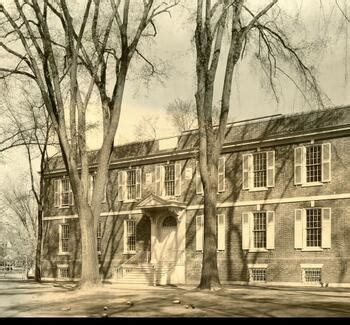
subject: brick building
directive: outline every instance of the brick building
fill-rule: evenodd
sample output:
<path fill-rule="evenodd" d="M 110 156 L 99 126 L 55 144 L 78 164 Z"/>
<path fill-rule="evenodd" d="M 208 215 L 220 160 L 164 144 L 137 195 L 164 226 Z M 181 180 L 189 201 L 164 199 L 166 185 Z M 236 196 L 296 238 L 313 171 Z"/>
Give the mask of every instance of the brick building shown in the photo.
<path fill-rule="evenodd" d="M 219 164 L 218 209 L 217 221 L 218 237 L 218 267 L 222 283 L 260 283 L 301 285 L 326 283 L 331 286 L 350 284 L 350 238 L 350 183 L 346 180 L 350 179 L 350 106 L 285 116 L 277 115 L 229 124 Z M 112 281 L 162 283 L 198 283 L 201 269 L 203 234 L 203 205 L 202 186 L 197 167 L 198 151 L 198 133 L 194 129 L 173 138 L 115 146 L 112 157 L 108 182 L 97 237 L 101 276 Z M 54 159 L 50 173 L 46 173 L 48 192 L 44 221 L 43 260 L 43 277 L 49 279 L 79 278 L 80 266 L 80 246 L 78 217 L 75 213 L 70 185 L 61 159 Z M 93 181 L 95 157 L 91 152 L 91 185 Z"/>

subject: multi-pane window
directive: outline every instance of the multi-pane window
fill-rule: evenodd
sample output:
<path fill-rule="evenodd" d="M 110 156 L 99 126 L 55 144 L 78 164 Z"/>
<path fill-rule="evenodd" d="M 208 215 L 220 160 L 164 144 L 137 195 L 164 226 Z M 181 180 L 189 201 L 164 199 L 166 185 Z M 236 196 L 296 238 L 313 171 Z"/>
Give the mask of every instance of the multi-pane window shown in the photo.
<path fill-rule="evenodd" d="M 70 205 L 70 200 L 71 192 L 70 183 L 68 178 L 63 178 L 62 181 L 62 189 L 61 204 L 62 206 L 66 206 Z"/>
<path fill-rule="evenodd" d="M 266 152 L 262 152 L 264 153 L 255 153 L 253 156 L 253 180 L 254 186 L 255 188 L 266 187 L 267 165 Z"/>
<path fill-rule="evenodd" d="M 253 213 L 253 221 L 254 223 L 253 230 L 254 248 L 266 248 L 266 212 L 257 212 Z"/>
<path fill-rule="evenodd" d="M 62 224 L 61 227 L 61 252 L 68 252 L 69 244 L 69 225 L 67 224 Z"/>
<path fill-rule="evenodd" d="M 97 228 L 97 252 L 101 252 L 101 248 L 102 234 L 102 224 L 103 223 L 99 222 Z"/>
<path fill-rule="evenodd" d="M 128 170 L 127 173 L 127 199 L 131 200 L 132 199 L 136 199 L 136 170 Z"/>
<path fill-rule="evenodd" d="M 58 268 L 59 274 L 59 278 L 69 278 L 69 272 L 68 267 L 60 267 Z"/>
<path fill-rule="evenodd" d="M 321 230 L 322 210 L 320 209 L 307 209 L 306 212 L 306 246 L 309 247 L 321 247 Z"/>
<path fill-rule="evenodd" d="M 136 224 L 134 220 L 125 220 L 126 224 L 125 228 L 126 232 L 125 237 L 126 248 L 126 252 L 135 252 L 136 250 Z"/>
<path fill-rule="evenodd" d="M 322 154 L 322 149 L 321 145 L 313 145 L 315 146 L 310 146 L 306 147 L 306 181 L 309 182 L 321 182 L 322 180 L 322 159 L 321 152 Z"/>
<path fill-rule="evenodd" d="M 165 195 L 168 196 L 174 196 L 175 194 L 175 165 L 173 164 L 169 164 L 164 166 L 165 170 L 164 178 L 165 190 Z"/>
<path fill-rule="evenodd" d="M 266 280 L 266 268 L 250 268 L 250 281 L 259 282 L 265 282 Z"/>
<path fill-rule="evenodd" d="M 303 270 L 304 282 L 313 283 L 319 283 L 321 280 L 321 268 L 306 268 L 304 269 Z"/>

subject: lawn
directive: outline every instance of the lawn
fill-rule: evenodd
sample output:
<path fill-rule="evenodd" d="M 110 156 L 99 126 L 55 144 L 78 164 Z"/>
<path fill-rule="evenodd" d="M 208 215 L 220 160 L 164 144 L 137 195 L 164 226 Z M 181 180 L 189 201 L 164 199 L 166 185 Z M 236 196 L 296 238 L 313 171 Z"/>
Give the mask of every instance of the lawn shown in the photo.
<path fill-rule="evenodd" d="M 350 290 L 337 288 L 309 288 L 228 286 L 215 293 L 197 291 L 194 287 L 186 286 L 176 287 L 166 286 L 151 287 L 145 286 L 104 284 L 101 288 L 87 291 L 76 290 L 74 284 L 63 284 L 47 283 L 39 284 L 29 281 L 4 279 L 0 281 L 0 317 L 25 317 L 29 316 L 44 317 L 167 317 L 285 317 L 293 316 L 302 317 L 316 316 L 339 317 L 350 317 Z"/>

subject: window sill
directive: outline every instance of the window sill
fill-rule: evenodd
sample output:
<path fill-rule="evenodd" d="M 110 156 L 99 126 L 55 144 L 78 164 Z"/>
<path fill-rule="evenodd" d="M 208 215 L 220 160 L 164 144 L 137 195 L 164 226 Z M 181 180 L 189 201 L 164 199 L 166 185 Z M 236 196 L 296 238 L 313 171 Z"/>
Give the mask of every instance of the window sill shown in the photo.
<path fill-rule="evenodd" d="M 264 248 L 252 248 L 248 250 L 250 251 L 248 252 L 253 252 L 251 253 L 258 252 L 268 252 L 268 249 Z"/>
<path fill-rule="evenodd" d="M 308 247 L 306 248 L 302 248 L 301 251 L 308 251 L 312 252 L 317 251 L 323 251 L 323 248 L 319 247 Z"/>
<path fill-rule="evenodd" d="M 138 201 L 135 199 L 127 199 L 129 200 L 125 200 L 122 202 L 127 203 L 133 203 Z"/>
<path fill-rule="evenodd" d="M 127 255 L 135 255 L 136 253 L 136 251 L 128 251 L 130 252 L 125 252 L 122 254 Z"/>
<path fill-rule="evenodd" d="M 59 252 L 58 255 L 61 256 L 69 256 L 72 254 L 69 252 Z"/>
<path fill-rule="evenodd" d="M 303 187 L 307 187 L 320 186 L 325 185 L 321 182 L 311 182 L 313 183 L 309 182 L 311 183 L 305 183 L 300 186 Z"/>
<path fill-rule="evenodd" d="M 249 192 L 254 192 L 267 191 L 268 189 L 268 187 L 262 187 L 258 188 L 255 188 L 249 189 Z"/>

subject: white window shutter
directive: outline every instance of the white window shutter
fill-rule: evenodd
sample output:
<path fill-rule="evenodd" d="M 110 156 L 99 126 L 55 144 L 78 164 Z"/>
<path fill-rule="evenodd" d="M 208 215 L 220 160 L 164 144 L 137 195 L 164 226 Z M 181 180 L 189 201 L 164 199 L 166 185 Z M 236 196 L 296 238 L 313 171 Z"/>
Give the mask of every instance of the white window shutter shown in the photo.
<path fill-rule="evenodd" d="M 295 213 L 294 232 L 294 248 L 299 249 L 303 248 L 303 225 L 304 223 L 303 219 L 304 212 L 303 214 L 303 209 L 295 209 Z"/>
<path fill-rule="evenodd" d="M 175 196 L 181 196 L 181 162 L 177 161 L 179 162 L 175 162 Z"/>
<path fill-rule="evenodd" d="M 250 233 L 251 235 L 250 228 L 250 213 L 246 212 L 243 212 L 242 215 L 242 249 L 245 250 L 250 249 Z"/>
<path fill-rule="evenodd" d="M 295 185 L 299 185 L 304 183 L 304 167 L 305 169 L 304 160 L 304 154 L 305 148 L 303 147 L 296 147 L 294 150 L 294 183 Z"/>
<path fill-rule="evenodd" d="M 142 195 L 142 175 L 141 168 L 136 168 L 136 172 L 135 170 L 136 176 L 136 199 L 141 199 Z"/>
<path fill-rule="evenodd" d="M 250 154 L 244 154 L 243 157 L 243 189 L 250 189 L 250 185 L 251 183 L 250 179 L 251 177 L 250 172 L 251 174 L 251 168 L 250 163 L 252 155 Z"/>
<path fill-rule="evenodd" d="M 127 171 L 122 171 L 122 178 L 123 194 L 123 200 L 126 200 L 127 198 Z"/>
<path fill-rule="evenodd" d="M 89 205 L 91 205 L 93 192 L 94 184 L 94 179 L 93 175 L 89 174 L 88 179 L 89 188 L 88 195 L 88 201 Z"/>
<path fill-rule="evenodd" d="M 226 232 L 225 221 L 225 214 L 218 214 L 217 217 L 217 235 L 218 241 L 217 246 L 218 250 L 223 251 L 225 250 L 225 236 Z"/>
<path fill-rule="evenodd" d="M 322 182 L 330 182 L 331 180 L 331 144 L 329 143 L 325 143 L 323 144 L 322 145 Z"/>
<path fill-rule="evenodd" d="M 70 181 L 68 182 L 69 190 L 69 204 L 70 206 L 74 206 L 74 197 Z"/>
<path fill-rule="evenodd" d="M 266 222 L 267 226 L 266 241 L 266 248 L 269 249 L 274 249 L 275 247 L 275 212 L 273 211 L 267 211 L 266 215 L 267 219 Z"/>
<path fill-rule="evenodd" d="M 127 220 L 124 220 L 124 225 L 123 240 L 123 247 L 124 253 L 127 253 L 128 252 L 127 241 L 128 232 L 127 225 Z"/>
<path fill-rule="evenodd" d="M 118 198 L 117 196 L 118 201 L 123 201 L 124 197 L 122 196 L 124 196 L 123 179 L 123 171 L 119 171 L 118 174 L 118 181 L 117 179 L 118 185 Z"/>
<path fill-rule="evenodd" d="M 196 162 L 196 194 L 203 194 L 203 186 L 201 177 L 200 170 L 199 162 L 197 160 Z"/>
<path fill-rule="evenodd" d="M 155 191 L 156 195 L 160 196 L 162 195 L 161 188 L 161 167 L 160 165 L 156 165 L 155 168 L 155 183 L 156 189 Z"/>
<path fill-rule="evenodd" d="M 61 179 L 55 179 L 53 180 L 54 188 L 54 207 L 60 207 L 61 203 Z"/>
<path fill-rule="evenodd" d="M 198 251 L 202 251 L 203 249 L 204 231 L 204 216 L 202 215 L 197 215 L 196 218 L 196 250 Z"/>
<path fill-rule="evenodd" d="M 274 187 L 275 185 L 275 151 L 268 151 L 267 154 L 267 187 Z"/>
<path fill-rule="evenodd" d="M 331 209 L 329 208 L 322 208 L 322 221 L 321 225 L 322 229 L 322 237 L 321 235 L 322 241 L 322 248 L 331 248 Z"/>
<path fill-rule="evenodd" d="M 164 196 L 165 194 L 165 168 L 162 164 L 160 167 L 160 188 L 161 194 L 159 195 Z"/>
<path fill-rule="evenodd" d="M 104 187 L 103 198 L 102 203 L 105 203 L 107 200 L 107 188 L 108 180 L 107 178 L 106 183 Z"/>
<path fill-rule="evenodd" d="M 225 190 L 225 157 L 220 157 L 218 161 L 218 192 L 224 192 Z"/>

